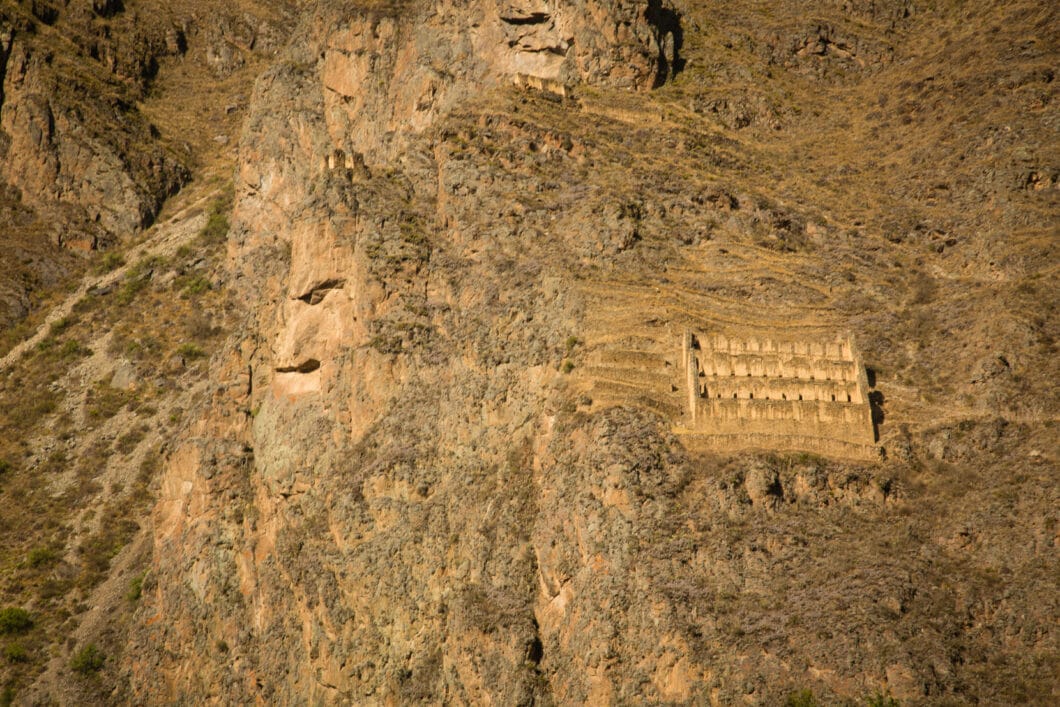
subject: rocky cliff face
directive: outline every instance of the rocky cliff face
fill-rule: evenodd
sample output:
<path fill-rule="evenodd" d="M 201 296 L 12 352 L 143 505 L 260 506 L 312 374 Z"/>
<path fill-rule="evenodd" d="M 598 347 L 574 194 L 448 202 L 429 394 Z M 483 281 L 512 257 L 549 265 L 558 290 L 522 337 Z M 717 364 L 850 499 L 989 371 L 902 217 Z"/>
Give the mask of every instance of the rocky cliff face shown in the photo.
<path fill-rule="evenodd" d="M 472 9 L 473 22 L 455 21 L 458 10 L 340 13 L 324 6 L 306 23 L 288 58 L 260 80 L 243 140 L 233 257 L 241 288 L 258 293 L 253 316 L 227 367 L 230 384 L 169 466 L 156 522 L 160 589 L 169 573 L 195 572 L 194 585 L 159 592 L 150 610 L 168 618 L 147 630 L 131 680 L 145 695 L 163 681 L 173 698 L 192 690 L 249 699 L 405 699 L 449 694 L 452 700 L 522 702 L 549 694 L 539 672 L 543 643 L 534 609 L 539 583 L 533 528 L 537 511 L 536 474 L 555 473 L 540 460 L 549 448 L 564 385 L 557 369 L 566 338 L 578 330 L 580 299 L 563 284 L 575 259 L 543 257 L 557 242 L 543 234 L 548 209 L 535 215 L 540 227 L 515 229 L 511 213 L 495 253 L 473 210 L 519 207 L 488 187 L 491 176 L 463 163 L 458 136 L 442 137 L 437 123 L 483 88 L 508 85 L 516 73 L 634 87 L 649 86 L 658 72 L 656 31 L 633 7 L 502 8 L 484 3 Z M 570 147 L 558 134 L 541 147 L 551 171 L 566 182 Z M 506 188 L 533 194 L 533 163 L 514 167 Z M 502 134 L 538 139 L 537 130 L 490 117 Z M 204 662 L 166 658 L 177 644 L 200 646 Z M 490 196 L 477 204 L 460 197 L 482 187 Z M 233 503 L 222 509 L 206 499 L 230 493 Z M 281 683 L 248 678 L 286 670 Z M 191 558 L 209 545 L 216 548 L 204 565 Z M 212 661 L 221 643 L 227 647 L 223 664 Z M 539 254 L 537 263 L 517 254 L 524 248 Z"/>
<path fill-rule="evenodd" d="M 481 91 L 512 82 L 518 76 L 530 76 L 564 85 L 581 82 L 644 90 L 665 80 L 669 68 L 663 47 L 673 43 L 672 32 L 662 8 L 630 2 L 526 3 L 501 4 L 486 2 L 459 6 L 443 3 L 429 10 L 408 3 L 347 13 L 326 6 L 302 27 L 299 43 L 305 47 L 295 61 L 307 62 L 318 73 L 329 142 L 346 153 L 357 153 L 377 162 L 398 155 L 412 137 Z M 309 55 L 308 46 L 313 46 L 318 54 Z"/>
<path fill-rule="evenodd" d="M 130 110 L 129 99 L 120 84 L 90 83 L 96 76 L 85 76 L 81 85 L 70 85 L 71 75 L 53 66 L 49 52 L 36 46 L 9 26 L 2 44 L 4 109 L 0 127 L 6 136 L 3 172 L 10 185 L 21 191 L 27 204 L 40 208 L 67 205 L 84 221 L 99 224 L 100 236 L 127 233 L 147 225 L 159 209 L 164 198 L 174 193 L 187 174 L 182 165 L 156 145 L 147 122 Z M 102 89 L 110 91 L 107 101 L 79 100 L 75 94 Z M 111 126 L 131 122 L 130 128 L 118 134 Z"/>
<path fill-rule="evenodd" d="M 198 179 L 210 179 L 218 157 L 227 166 L 232 162 L 223 149 L 245 106 L 246 74 L 252 75 L 262 57 L 274 55 L 283 44 L 282 28 L 291 21 L 287 2 L 246 3 L 239 9 L 220 11 L 192 0 L 158 3 L 149 0 L 129 3 L 4 2 L 0 9 L 0 207 L 12 210 L 6 248 L 0 254 L 0 322 L 7 326 L 27 316 L 42 291 L 82 271 L 91 252 L 125 245 L 155 221 L 164 203 L 189 181 L 193 168 Z"/>
<path fill-rule="evenodd" d="M 167 450 L 140 539 L 151 556 L 131 625 L 105 645 L 111 656 L 93 694 L 133 702 L 444 704 L 778 703 L 804 689 L 837 704 L 879 693 L 913 703 L 1049 701 L 1057 653 L 1051 585 L 1055 561 L 1055 322 L 1039 313 L 1045 265 L 1056 255 L 1048 218 L 1056 209 L 1054 87 L 1042 68 L 1055 53 L 1055 13 L 1030 7 L 920 10 L 909 2 L 828 3 L 816 22 L 784 4 L 587 2 L 316 3 L 306 8 L 287 48 L 257 80 L 242 131 L 223 285 L 232 331 L 210 361 L 209 386 Z M 590 363 L 602 350 L 681 347 L 675 332 L 689 319 L 851 331 L 873 370 L 873 409 L 885 456 L 870 464 L 791 453 L 699 454 L 672 433 L 670 413 L 635 396 L 637 369 L 605 399 Z M 1029 107 L 1014 143 L 999 127 L 1003 98 Z M 945 97 L 974 90 L 988 94 L 978 111 L 948 117 Z M 942 33 L 950 53 L 980 52 L 982 65 L 961 67 L 937 54 Z M 983 145 L 983 155 L 954 153 L 954 143 Z M 998 25 L 989 43 L 967 28 Z M 1010 55 L 1018 34 L 1024 42 L 1018 71 Z M 59 693 L 42 677 L 33 698 Z M 216 51 L 218 77 L 234 66 Z"/>
<path fill-rule="evenodd" d="M 29 258 L 5 254 L 5 276 L 0 283 L 5 309 L 0 315 L 8 324 L 28 313 L 29 291 L 54 282 L 59 274 L 73 270 L 74 260 L 49 252 L 48 246 L 62 245 L 82 251 L 113 243 L 151 223 L 165 200 L 188 178 L 187 169 L 173 153 L 161 147 L 157 131 L 135 107 L 164 55 L 179 55 L 186 47 L 177 27 L 162 21 L 143 22 L 122 15 L 120 8 L 86 5 L 60 8 L 47 3 L 8 4 L 0 8 L 0 167 L 4 202 L 27 212 L 9 236 L 13 246 L 28 250 Z"/>

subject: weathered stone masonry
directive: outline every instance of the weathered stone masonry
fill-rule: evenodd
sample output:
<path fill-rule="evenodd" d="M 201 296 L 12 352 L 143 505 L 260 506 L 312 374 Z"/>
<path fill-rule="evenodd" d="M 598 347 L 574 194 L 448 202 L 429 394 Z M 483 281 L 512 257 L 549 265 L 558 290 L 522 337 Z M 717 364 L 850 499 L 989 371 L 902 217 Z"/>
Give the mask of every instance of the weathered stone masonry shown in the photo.
<path fill-rule="evenodd" d="M 849 337 L 813 341 L 760 337 L 730 337 L 722 333 L 684 332 L 681 355 L 687 400 L 686 418 L 676 431 L 696 438 L 695 442 L 717 449 L 752 447 L 805 450 L 834 456 L 875 458 L 873 425 L 864 368 Z"/>

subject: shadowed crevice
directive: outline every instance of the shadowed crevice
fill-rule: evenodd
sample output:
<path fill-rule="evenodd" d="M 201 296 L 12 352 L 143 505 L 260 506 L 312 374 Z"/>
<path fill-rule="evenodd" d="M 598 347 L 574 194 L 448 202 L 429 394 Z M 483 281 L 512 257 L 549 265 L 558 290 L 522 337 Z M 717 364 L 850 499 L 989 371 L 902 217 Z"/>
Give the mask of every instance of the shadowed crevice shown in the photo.
<path fill-rule="evenodd" d="M 501 20 L 506 23 L 512 25 L 527 25 L 542 24 L 550 20 L 550 14 L 541 12 L 533 12 L 526 16 L 502 16 Z"/>
<path fill-rule="evenodd" d="M 306 374 L 318 370 L 321 364 L 318 360 L 310 358 L 296 366 L 277 367 L 275 370 L 279 373 L 297 373 Z"/>
<path fill-rule="evenodd" d="M 311 305 L 315 305 L 322 301 L 328 291 L 335 289 L 340 289 L 345 285 L 345 280 L 339 279 L 328 279 L 313 286 L 303 294 L 296 298 Z"/>
<path fill-rule="evenodd" d="M 686 61 L 681 57 L 681 51 L 683 44 L 683 32 L 680 13 L 669 7 L 664 6 L 661 0 L 650 0 L 645 15 L 646 19 L 654 29 L 659 50 L 658 63 L 658 69 L 653 84 L 653 88 L 659 88 L 683 70 Z"/>

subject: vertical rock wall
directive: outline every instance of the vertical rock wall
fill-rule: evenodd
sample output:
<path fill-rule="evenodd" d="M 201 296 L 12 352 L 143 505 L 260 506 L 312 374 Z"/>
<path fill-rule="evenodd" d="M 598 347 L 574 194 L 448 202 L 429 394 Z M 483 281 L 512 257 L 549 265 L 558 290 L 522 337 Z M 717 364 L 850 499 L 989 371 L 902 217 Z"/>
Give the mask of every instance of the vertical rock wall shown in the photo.
<path fill-rule="evenodd" d="M 230 251 L 234 282 L 246 295 L 249 318 L 218 367 L 217 392 L 168 464 L 155 520 L 155 581 L 148 591 L 130 679 L 138 696 L 154 699 L 407 701 L 427 697 L 460 703 L 525 703 L 548 695 L 540 671 L 543 643 L 536 606 L 540 583 L 534 535 L 541 474 L 546 467 L 562 386 L 555 356 L 579 317 L 578 299 L 559 285 L 567 275 L 535 257 L 523 257 L 507 275 L 465 247 L 481 223 L 482 200 L 464 198 L 468 180 L 488 185 L 494 177 L 470 172 L 431 131 L 437 121 L 485 88 L 509 84 L 515 71 L 644 89 L 656 80 L 658 46 L 640 3 L 591 3 L 515 9 L 492 4 L 400 6 L 393 10 L 340 13 L 322 4 L 303 24 L 286 57 L 259 80 L 243 139 Z M 526 253 L 550 247 L 528 231 L 507 236 Z M 551 58 L 537 64 L 526 57 L 537 52 Z M 485 200 L 505 203 L 500 190 Z"/>

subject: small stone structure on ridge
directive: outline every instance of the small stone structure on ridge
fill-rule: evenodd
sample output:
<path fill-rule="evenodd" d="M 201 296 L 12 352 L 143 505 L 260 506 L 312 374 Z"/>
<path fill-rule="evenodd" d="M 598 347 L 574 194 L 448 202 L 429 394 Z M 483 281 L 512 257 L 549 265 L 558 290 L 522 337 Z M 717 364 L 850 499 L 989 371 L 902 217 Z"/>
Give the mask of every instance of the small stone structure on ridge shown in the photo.
<path fill-rule="evenodd" d="M 570 98 L 573 94 L 571 87 L 560 81 L 527 74 L 518 73 L 513 75 L 512 79 L 514 84 L 521 87 L 533 89 L 562 98 Z"/>
<path fill-rule="evenodd" d="M 681 356 L 687 411 L 676 432 L 694 437 L 697 444 L 721 450 L 750 447 L 803 450 L 831 456 L 871 459 L 877 455 L 866 373 L 851 339 L 843 336 L 815 341 L 754 337 L 734 337 L 723 334 L 684 331 Z"/>

